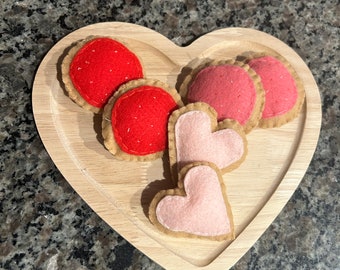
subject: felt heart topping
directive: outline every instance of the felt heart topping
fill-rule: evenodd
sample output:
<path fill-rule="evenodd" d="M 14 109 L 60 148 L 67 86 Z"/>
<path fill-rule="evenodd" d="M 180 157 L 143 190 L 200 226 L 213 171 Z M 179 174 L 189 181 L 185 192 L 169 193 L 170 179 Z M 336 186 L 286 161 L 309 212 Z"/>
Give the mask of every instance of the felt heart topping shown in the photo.
<path fill-rule="evenodd" d="M 123 151 L 129 154 L 138 155 L 146 155 L 162 151 L 167 147 L 167 125 L 169 116 L 178 106 L 175 100 L 170 94 L 160 87 L 149 85 L 142 85 L 126 92 L 119 97 L 114 104 L 111 115 L 112 129 L 114 136 L 116 142 Z"/>
<path fill-rule="evenodd" d="M 256 101 L 256 90 L 254 82 L 252 78 L 244 68 L 236 65 L 225 64 L 223 65 L 215 65 L 206 67 L 199 71 L 189 86 L 187 96 L 188 102 L 197 102 L 199 101 L 207 103 L 217 111 L 219 121 L 229 118 L 237 120 L 241 125 L 245 125 L 253 113 Z"/>
<path fill-rule="evenodd" d="M 271 56 L 264 56 L 257 58 L 253 59 L 248 62 L 249 66 L 261 77 L 261 81 L 263 85 L 265 92 L 265 104 L 264 109 L 262 113 L 262 118 L 269 118 L 275 116 L 281 115 L 291 110 L 296 103 L 298 97 L 298 93 L 296 84 L 294 79 L 290 73 L 284 65 L 277 59 Z"/>
<path fill-rule="evenodd" d="M 227 200 L 226 191 L 221 176 L 218 172 L 218 169 L 211 164 L 200 163 L 194 164 L 185 169 L 185 173 L 183 179 L 179 185 L 180 188 L 176 190 L 166 190 L 167 193 L 161 192 L 154 198 L 155 212 L 151 214 L 153 222 L 163 227 L 164 230 L 188 236 L 192 235 L 202 237 L 207 237 L 217 239 L 233 238 L 233 225 L 232 216 L 229 204 Z"/>
<path fill-rule="evenodd" d="M 95 107 L 102 108 L 107 101 L 120 85 L 133 79 L 143 78 L 143 70 L 140 62 L 136 55 L 133 53 L 121 43 L 110 38 L 96 38 L 91 40 L 81 47 L 74 57 L 70 65 L 70 69 L 69 74 L 73 84 L 76 89 L 86 102 Z"/>
<path fill-rule="evenodd" d="M 216 164 L 219 169 L 226 171 L 234 168 L 242 162 L 246 154 L 246 147 L 247 141 L 241 127 L 234 121 L 225 120 L 224 122 L 217 123 L 216 117 L 216 113 L 211 107 L 204 103 L 194 103 L 186 106 L 173 113 L 169 121 L 169 132 L 175 135 L 168 135 L 171 142 L 169 146 L 170 150 L 170 159 L 173 167 L 177 162 L 178 171 L 187 164 L 197 161 L 207 161 Z"/>

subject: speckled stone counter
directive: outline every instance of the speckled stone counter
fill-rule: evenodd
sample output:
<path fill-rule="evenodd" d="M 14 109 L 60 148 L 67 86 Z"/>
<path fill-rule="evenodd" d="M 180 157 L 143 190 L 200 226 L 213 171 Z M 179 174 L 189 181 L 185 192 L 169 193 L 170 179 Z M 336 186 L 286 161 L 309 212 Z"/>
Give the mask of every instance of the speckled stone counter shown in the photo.
<path fill-rule="evenodd" d="M 340 7 L 338 1 L 256 1 L 233 0 L 229 1 L 139 1 L 131 0 L 112 1 L 22 0 L 18 1 L 2 0 L 0 4 L 0 143 L 0 269 L 163 269 L 137 250 L 99 218 L 75 192 L 54 165 L 44 148 L 34 124 L 31 101 L 32 85 L 37 67 L 49 49 L 65 35 L 82 26 L 102 21 L 124 21 L 146 26 L 159 32 L 180 45 L 187 45 L 198 37 L 213 30 L 233 26 L 254 28 L 268 33 L 280 39 L 296 50 L 312 71 L 320 91 L 323 112 L 321 136 L 313 159 L 299 187 L 281 213 L 253 247 L 234 265 L 233 269 L 340 269 L 339 199 L 340 161 L 339 155 L 340 137 L 340 102 L 339 67 Z"/>

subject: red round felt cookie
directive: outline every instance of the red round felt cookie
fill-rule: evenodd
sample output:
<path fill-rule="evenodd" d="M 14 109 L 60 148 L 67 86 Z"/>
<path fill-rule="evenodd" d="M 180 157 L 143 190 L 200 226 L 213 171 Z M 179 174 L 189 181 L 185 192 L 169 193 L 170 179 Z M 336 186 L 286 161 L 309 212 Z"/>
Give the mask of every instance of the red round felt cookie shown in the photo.
<path fill-rule="evenodd" d="M 172 111 L 177 109 L 178 105 L 172 96 L 162 88 L 150 85 L 142 85 L 126 92 L 117 99 L 112 109 L 111 116 L 112 129 L 116 143 L 118 144 L 121 150 L 129 154 L 140 156 L 152 154 L 165 150 L 167 146 L 167 129 L 168 119 Z"/>
<path fill-rule="evenodd" d="M 70 66 L 69 75 L 74 86 L 84 100 L 91 105 L 98 108 L 102 108 L 106 103 L 110 97 L 118 88 L 121 84 L 134 79 L 143 78 L 143 70 L 140 62 L 136 55 L 133 53 L 121 43 L 110 38 L 105 37 L 101 37 L 90 40 L 82 46 L 72 59 Z"/>

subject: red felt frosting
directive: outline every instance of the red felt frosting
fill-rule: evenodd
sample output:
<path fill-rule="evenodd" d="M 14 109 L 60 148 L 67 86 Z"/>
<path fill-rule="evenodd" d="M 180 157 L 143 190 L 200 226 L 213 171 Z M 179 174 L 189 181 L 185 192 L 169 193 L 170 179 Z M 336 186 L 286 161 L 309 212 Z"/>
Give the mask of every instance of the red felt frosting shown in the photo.
<path fill-rule="evenodd" d="M 143 78 L 143 72 L 141 64 L 137 56 L 127 49 L 124 45 L 119 42 L 109 38 L 96 38 L 87 43 L 77 52 L 72 61 L 70 67 L 70 77 L 74 86 L 85 101 L 95 107 L 102 108 L 116 89 L 122 84 L 133 79 Z"/>
<path fill-rule="evenodd" d="M 171 95 L 160 87 L 144 85 L 128 91 L 118 98 L 113 107 L 111 117 L 113 131 L 116 142 L 122 150 L 129 154 L 138 155 L 146 155 L 165 150 L 167 146 L 167 127 L 168 119 L 172 111 L 177 109 L 177 104 Z"/>

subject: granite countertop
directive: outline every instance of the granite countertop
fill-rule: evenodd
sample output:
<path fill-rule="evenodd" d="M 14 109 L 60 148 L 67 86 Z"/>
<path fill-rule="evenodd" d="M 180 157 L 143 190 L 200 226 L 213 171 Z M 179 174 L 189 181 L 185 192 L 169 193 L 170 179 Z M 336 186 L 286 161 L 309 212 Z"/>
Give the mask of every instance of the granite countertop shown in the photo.
<path fill-rule="evenodd" d="M 98 22 L 111 21 L 129 22 L 148 27 L 164 35 L 179 45 L 187 45 L 198 37 L 213 30 L 228 27 L 247 27 L 261 30 L 278 38 L 293 48 L 308 65 L 319 87 L 322 103 L 322 127 L 320 137 L 314 157 L 299 187 L 277 218 L 250 250 L 234 265 L 233 269 L 340 269 L 339 198 L 340 161 L 339 157 L 340 135 L 340 105 L 339 66 L 340 8 L 338 0 L 292 1 L 246 1 L 242 0 L 220 1 L 156 1 L 122 0 L 114 1 L 22 0 L 16 1 L 2 0 L 0 4 L 0 92 L 1 103 L 0 140 L 0 269 L 163 269 L 137 250 L 99 218 L 71 187 L 55 166 L 45 150 L 34 123 L 31 100 L 34 76 L 40 62 L 51 47 L 67 34 L 80 27 Z"/>

